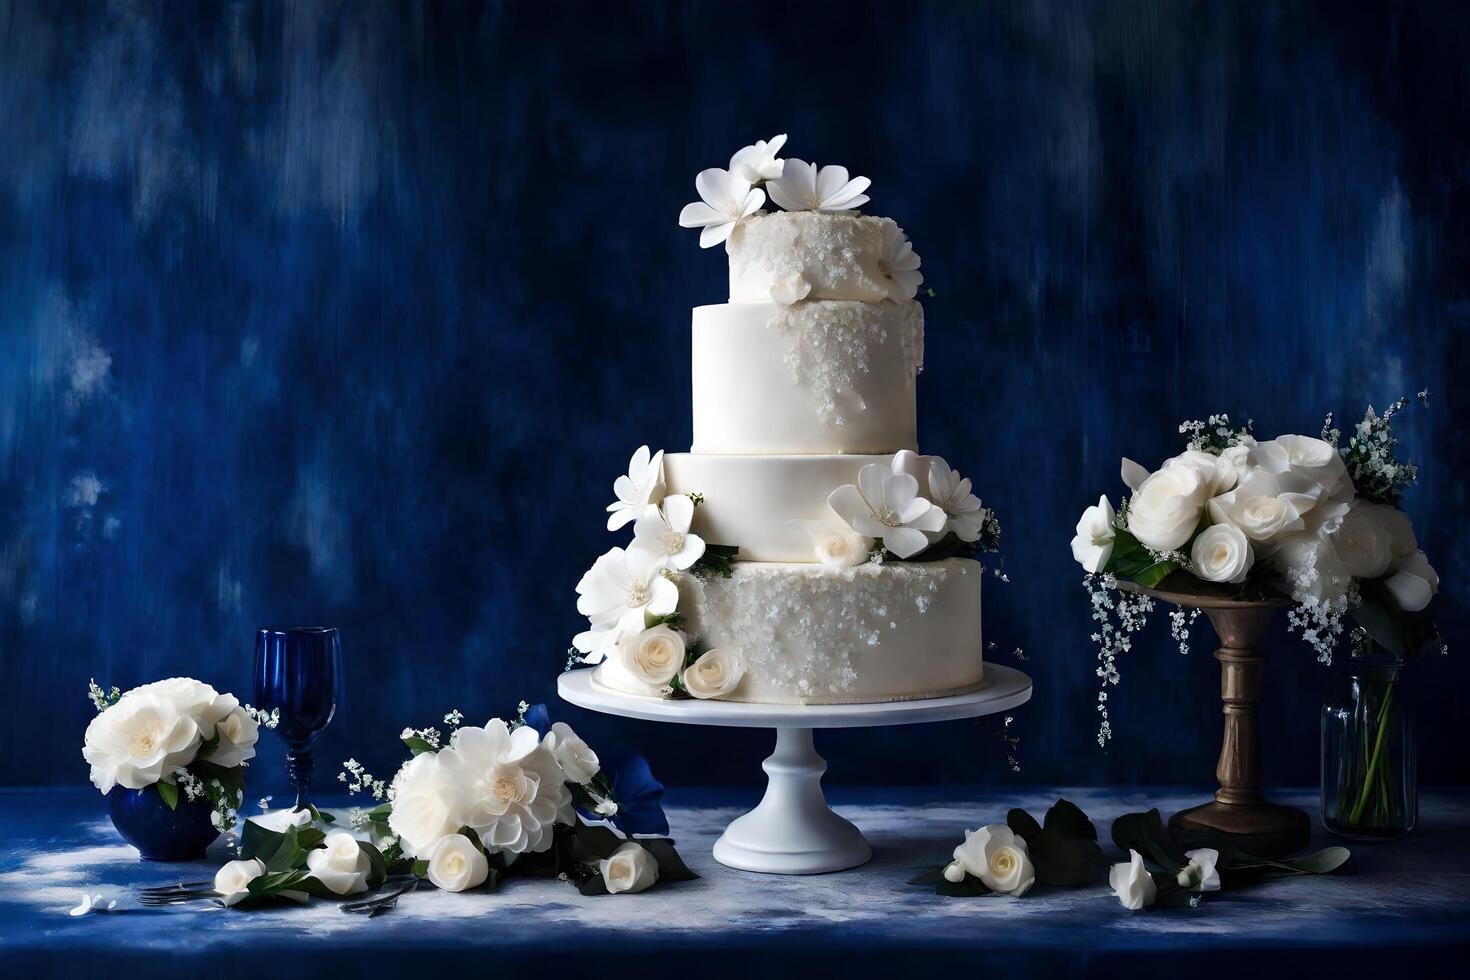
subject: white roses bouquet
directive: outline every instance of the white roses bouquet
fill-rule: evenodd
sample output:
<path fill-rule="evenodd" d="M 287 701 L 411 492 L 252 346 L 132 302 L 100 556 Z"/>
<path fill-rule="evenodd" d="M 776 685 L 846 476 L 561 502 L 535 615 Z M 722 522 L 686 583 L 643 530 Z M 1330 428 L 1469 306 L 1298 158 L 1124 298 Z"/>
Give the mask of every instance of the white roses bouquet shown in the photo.
<path fill-rule="evenodd" d="M 254 755 L 260 726 L 274 727 L 275 717 L 241 704 L 237 698 L 192 678 L 174 677 L 141 686 L 124 693 L 115 687 L 107 691 L 92 681 L 88 694 L 97 710 L 84 735 L 83 756 L 89 764 L 91 781 L 105 795 L 117 789 L 144 790 L 152 786 L 170 809 L 178 808 L 181 790 L 186 800 L 208 799 L 215 827 L 225 831 L 233 827 L 243 791 L 243 768 Z"/>
<path fill-rule="evenodd" d="M 1190 437 L 1186 449 L 1152 472 L 1125 457 L 1121 477 L 1132 493 L 1114 510 L 1106 495 L 1083 513 L 1071 543 L 1073 557 L 1083 566 L 1097 621 L 1104 683 L 1117 683 L 1115 660 L 1153 607 L 1148 596 L 1107 596 L 1119 581 L 1184 593 L 1290 600 L 1289 623 L 1325 662 L 1329 661 L 1351 617 L 1355 652 L 1377 645 L 1400 659 L 1443 644 L 1426 611 L 1440 580 L 1419 546 L 1410 519 L 1398 506 L 1402 491 L 1417 479 L 1415 464 L 1398 460 L 1390 421 L 1407 403 L 1401 399 L 1379 415 L 1370 407 L 1345 444 L 1329 415 L 1320 438 L 1291 434 L 1260 442 L 1248 426 L 1235 428 L 1225 414 L 1179 426 Z M 1182 610 L 1174 614 L 1174 635 L 1184 645 L 1189 630 Z M 1105 710 L 1100 742 L 1109 736 Z"/>

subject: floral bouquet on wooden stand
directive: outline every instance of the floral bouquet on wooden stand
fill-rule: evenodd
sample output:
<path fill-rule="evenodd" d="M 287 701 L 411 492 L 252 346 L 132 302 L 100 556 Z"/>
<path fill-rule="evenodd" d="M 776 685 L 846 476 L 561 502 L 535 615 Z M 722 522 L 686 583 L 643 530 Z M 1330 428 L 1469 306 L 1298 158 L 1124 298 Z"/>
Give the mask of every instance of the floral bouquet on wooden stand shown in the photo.
<path fill-rule="evenodd" d="M 88 693 L 98 713 L 85 730 L 83 751 L 93 784 L 109 798 L 112 821 L 120 834 L 149 860 L 185 860 L 202 858 L 208 845 L 221 833 L 233 829 L 242 796 L 245 766 L 254 755 L 260 726 L 273 727 L 277 717 L 260 712 L 196 679 L 175 677 L 134 688 L 125 694 L 115 687 L 105 690 L 93 680 Z"/>
<path fill-rule="evenodd" d="M 1130 492 L 1115 510 L 1106 495 L 1083 513 L 1070 547 L 1082 567 L 1098 631 L 1100 746 L 1111 738 L 1107 687 L 1119 683 L 1118 660 L 1159 599 L 1177 605 L 1170 614 L 1172 634 L 1186 653 L 1190 626 L 1203 610 L 1221 633 L 1227 707 L 1226 748 L 1221 757 L 1219 804 L 1258 804 L 1255 717 L 1261 658 L 1256 647 L 1274 608 L 1288 606 L 1288 624 L 1325 664 L 1345 640 L 1356 659 L 1379 655 L 1398 663 L 1427 650 L 1446 649 L 1427 611 L 1440 583 L 1399 503 L 1403 491 L 1418 478 L 1415 464 L 1399 460 L 1391 422 L 1408 404 L 1403 398 L 1379 414 L 1371 407 L 1345 440 L 1329 414 L 1319 437 L 1288 434 L 1264 441 L 1223 414 L 1179 426 L 1188 439 L 1185 450 L 1152 472 L 1130 459 L 1122 460 L 1122 478 Z M 1361 734 L 1369 748 L 1342 779 L 1346 813 L 1370 811 L 1369 796 L 1387 790 L 1385 755 L 1372 752 L 1386 726 L 1396 725 L 1392 696 L 1381 698 Z"/>

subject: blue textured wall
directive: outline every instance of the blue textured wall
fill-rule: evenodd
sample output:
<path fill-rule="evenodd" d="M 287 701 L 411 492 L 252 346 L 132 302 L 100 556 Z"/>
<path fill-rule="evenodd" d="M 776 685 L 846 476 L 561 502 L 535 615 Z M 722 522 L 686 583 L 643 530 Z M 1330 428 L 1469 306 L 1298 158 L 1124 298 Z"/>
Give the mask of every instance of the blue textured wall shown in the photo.
<path fill-rule="evenodd" d="M 1466 621 L 1467 488 L 1463 390 L 1470 263 L 1470 31 L 1448 7 L 1180 3 L 862 4 L 120 4 L 0 3 L 0 665 L 7 727 L 27 748 L 0 756 L 0 783 L 78 781 L 87 677 L 129 685 L 179 671 L 242 690 L 254 626 L 304 621 L 342 626 L 350 673 L 345 705 L 323 747 L 324 765 L 350 753 L 388 770 L 396 731 L 458 705 L 477 718 L 550 695 L 577 618 L 572 585 L 610 540 L 601 524 L 612 481 L 640 441 L 677 450 L 689 444 L 688 308 L 723 298 L 725 263 L 674 222 L 698 172 L 753 138 L 789 131 L 791 154 L 844 164 L 874 179 L 872 209 L 899 219 L 925 257 L 930 360 L 920 386 L 921 443 L 964 469 L 1003 518 L 1011 586 L 987 588 L 986 629 L 1002 649 L 1024 646 L 1038 697 L 1016 714 L 1023 772 L 1007 774 L 992 721 L 829 738 L 837 780 L 1208 781 L 1218 737 L 1215 666 L 1203 622 L 1189 658 L 1172 649 L 1162 622 L 1124 662 L 1111 752 L 1096 749 L 1091 626 L 1067 542 L 1081 506 L 1118 485 L 1119 455 L 1154 461 L 1177 446 L 1176 422 L 1220 410 L 1253 416 L 1262 431 L 1316 431 L 1326 409 L 1348 416 L 1427 386 L 1435 403 L 1406 418 L 1405 440 L 1424 477 L 1407 504 L 1446 583 L 1438 614 L 1458 649 Z M 1274 780 L 1313 782 L 1322 671 L 1299 643 L 1273 650 L 1265 725 Z M 574 714 L 594 735 L 639 740 L 670 782 L 749 780 L 766 741 L 754 733 L 684 732 Z M 1420 670 L 1426 780 L 1465 780 L 1463 740 L 1443 735 L 1470 679 L 1470 650 Z"/>

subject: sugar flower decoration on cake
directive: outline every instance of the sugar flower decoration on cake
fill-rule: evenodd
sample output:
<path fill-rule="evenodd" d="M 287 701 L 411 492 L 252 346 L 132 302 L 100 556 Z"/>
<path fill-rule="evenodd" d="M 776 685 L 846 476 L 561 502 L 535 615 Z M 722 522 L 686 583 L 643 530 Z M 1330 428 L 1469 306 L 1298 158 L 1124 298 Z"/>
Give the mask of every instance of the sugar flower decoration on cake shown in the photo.
<path fill-rule="evenodd" d="M 732 156 L 729 166 L 729 172 L 747 181 L 753 185 L 758 185 L 764 181 L 777 179 L 782 176 L 784 160 L 775 157 L 787 140 L 787 133 L 774 136 L 770 141 L 758 140 L 752 145 L 744 147 Z"/>
<path fill-rule="evenodd" d="M 972 491 L 971 479 L 961 477 L 959 472 L 951 469 L 944 459 L 934 457 L 929 464 L 929 499 L 945 514 L 946 522 L 942 531 L 951 531 L 963 542 L 973 542 L 979 540 L 982 528 L 988 515 L 980 500 Z"/>
<path fill-rule="evenodd" d="M 850 178 L 845 167 L 833 165 L 818 168 L 816 164 L 792 158 L 786 160 L 781 177 L 765 184 L 773 202 L 787 211 L 847 212 L 868 202 L 869 198 L 865 193 L 871 182 L 867 177 Z"/>
<path fill-rule="evenodd" d="M 696 188 L 702 200 L 685 205 L 679 216 L 679 225 L 688 228 L 701 227 L 700 248 L 708 248 L 727 240 L 738 223 L 761 208 L 767 198 L 764 192 L 751 186 L 751 181 L 721 168 L 711 168 L 700 172 L 696 178 Z"/>
<path fill-rule="evenodd" d="M 896 225 L 885 223 L 883 227 L 882 249 L 879 260 L 879 270 L 888 288 L 888 299 L 895 302 L 914 299 L 923 280 L 920 257 L 913 249 L 911 243 Z"/>
<path fill-rule="evenodd" d="M 688 495 L 676 494 L 664 498 L 661 506 L 650 505 L 645 512 L 634 524 L 634 540 L 628 549 L 646 555 L 649 560 L 675 570 L 687 570 L 705 553 L 705 542 L 690 530 L 695 507 L 693 500 Z"/>
<path fill-rule="evenodd" d="M 644 515 L 650 505 L 658 503 L 664 491 L 662 472 L 663 450 L 650 454 L 649 446 L 643 445 L 630 458 L 627 474 L 618 478 L 613 486 L 617 500 L 606 508 L 609 513 L 606 528 L 610 531 L 617 530 Z"/>
<path fill-rule="evenodd" d="M 857 486 L 850 484 L 839 487 L 829 495 L 828 502 L 834 512 L 858 534 L 881 540 L 885 548 L 900 558 L 908 558 L 928 547 L 929 539 L 925 532 L 938 533 L 945 528 L 947 520 L 945 512 L 920 495 L 917 479 L 909 473 L 895 472 L 881 463 L 871 463 L 860 469 Z"/>
<path fill-rule="evenodd" d="M 588 663 L 599 663 L 621 638 L 644 629 L 646 613 L 656 617 L 667 616 L 676 610 L 678 598 L 678 587 L 663 575 L 664 561 L 648 551 L 615 547 L 599 558 L 577 584 L 578 612 L 590 619 L 590 629 L 578 634 L 572 643 Z"/>
<path fill-rule="evenodd" d="M 830 567 L 852 567 L 866 563 L 870 559 L 871 541 L 856 531 L 845 522 L 837 520 L 791 521 L 791 525 L 799 527 L 809 535 L 815 556 L 821 563 Z"/>

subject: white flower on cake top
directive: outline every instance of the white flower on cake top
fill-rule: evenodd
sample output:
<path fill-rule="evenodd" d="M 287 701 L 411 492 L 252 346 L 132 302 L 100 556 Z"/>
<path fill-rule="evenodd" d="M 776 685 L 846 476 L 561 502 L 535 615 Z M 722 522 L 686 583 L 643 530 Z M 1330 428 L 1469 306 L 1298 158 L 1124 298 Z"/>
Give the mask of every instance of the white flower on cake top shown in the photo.
<path fill-rule="evenodd" d="M 869 198 L 864 192 L 872 182 L 866 177 L 849 178 L 847 168 L 836 165 L 821 167 L 796 158 L 786 159 L 781 177 L 768 182 L 766 186 L 772 201 L 787 211 L 818 211 L 832 213 L 850 211 L 868 202 Z"/>
<path fill-rule="evenodd" d="M 644 445 L 635 451 L 630 459 L 626 476 L 619 476 L 614 484 L 615 501 L 606 508 L 609 513 L 607 529 L 612 532 L 644 515 L 650 504 L 658 503 L 664 492 L 662 472 L 663 450 L 651 454 L 648 446 Z"/>
<path fill-rule="evenodd" d="M 895 225 L 884 225 L 883 239 L 879 262 L 879 271 L 887 282 L 889 293 L 888 298 L 896 302 L 900 299 L 913 300 L 917 294 L 918 288 L 923 283 L 923 275 L 919 271 L 922 261 L 900 228 Z"/>
<path fill-rule="evenodd" d="M 687 570 L 705 553 L 705 542 L 690 530 L 696 505 L 688 495 L 677 494 L 666 497 L 660 506 L 650 505 L 634 526 L 634 540 L 629 550 L 638 552 L 646 559 L 675 570 Z"/>
<path fill-rule="evenodd" d="M 774 136 L 770 141 L 758 140 L 753 144 L 745 147 L 735 153 L 730 160 L 729 172 L 755 185 L 763 181 L 776 179 L 782 177 L 784 160 L 775 157 L 787 140 L 787 133 Z"/>
<path fill-rule="evenodd" d="M 755 213 L 765 202 L 765 192 L 753 188 L 750 181 L 721 168 L 712 168 L 699 172 L 694 183 L 702 201 L 690 203 L 683 208 L 679 217 L 680 225 L 688 228 L 701 227 L 700 248 L 708 248 L 727 240 L 738 222 Z"/>

